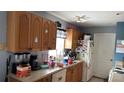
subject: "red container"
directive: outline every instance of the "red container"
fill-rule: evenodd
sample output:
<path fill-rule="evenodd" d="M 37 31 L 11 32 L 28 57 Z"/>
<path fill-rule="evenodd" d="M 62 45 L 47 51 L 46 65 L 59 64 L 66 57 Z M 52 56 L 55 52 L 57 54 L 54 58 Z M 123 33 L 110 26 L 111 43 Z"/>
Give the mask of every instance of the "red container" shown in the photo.
<path fill-rule="evenodd" d="M 72 59 L 68 59 L 68 64 L 73 64 L 73 60 Z"/>

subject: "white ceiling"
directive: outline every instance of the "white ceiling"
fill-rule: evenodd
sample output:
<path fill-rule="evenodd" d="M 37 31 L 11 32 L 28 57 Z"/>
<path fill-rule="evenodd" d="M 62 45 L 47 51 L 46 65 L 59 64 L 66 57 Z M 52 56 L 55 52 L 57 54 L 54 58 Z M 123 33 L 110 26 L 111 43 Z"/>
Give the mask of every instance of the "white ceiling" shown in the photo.
<path fill-rule="evenodd" d="M 124 12 L 122 11 L 48 11 L 48 13 L 49 13 L 57 17 L 58 17 L 63 20 L 67 22 L 73 23 L 73 24 L 86 27 L 102 26 L 116 26 L 116 23 L 122 21 L 124 21 Z M 77 16 L 82 16 L 85 15 L 88 17 L 89 17 L 87 21 L 83 23 L 78 23 L 74 21 L 74 17 Z M 118 13 L 120 13 L 120 15 L 115 15 Z"/>

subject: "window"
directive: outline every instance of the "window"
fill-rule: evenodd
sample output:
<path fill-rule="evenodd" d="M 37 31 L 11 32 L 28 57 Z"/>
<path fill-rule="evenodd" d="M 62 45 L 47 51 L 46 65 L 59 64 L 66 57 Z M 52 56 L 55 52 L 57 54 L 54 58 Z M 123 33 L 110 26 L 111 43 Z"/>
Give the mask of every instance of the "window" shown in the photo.
<path fill-rule="evenodd" d="M 64 50 L 64 39 L 62 38 L 57 38 L 56 47 L 56 54 L 62 56 L 63 56 Z"/>
<path fill-rule="evenodd" d="M 62 61 L 64 52 L 64 39 L 62 38 L 56 38 L 56 50 L 49 50 L 48 54 L 49 53 L 48 55 L 50 56 L 54 56 L 55 57 L 60 61 Z"/>
<path fill-rule="evenodd" d="M 62 29 L 59 28 L 57 31 L 56 45 L 56 50 L 51 50 L 47 53 L 50 53 L 47 55 L 52 56 L 57 57 L 55 58 L 59 61 L 62 61 L 64 53 L 64 39 L 66 38 L 67 34 L 66 30 Z"/>

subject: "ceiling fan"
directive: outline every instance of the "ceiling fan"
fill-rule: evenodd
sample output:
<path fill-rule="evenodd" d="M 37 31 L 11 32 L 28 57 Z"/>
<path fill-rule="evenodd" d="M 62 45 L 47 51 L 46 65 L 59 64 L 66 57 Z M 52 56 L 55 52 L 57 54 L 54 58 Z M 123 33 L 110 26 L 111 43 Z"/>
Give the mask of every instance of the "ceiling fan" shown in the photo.
<path fill-rule="evenodd" d="M 75 21 L 78 22 L 85 22 L 90 18 L 85 15 L 82 16 L 75 16 Z"/>

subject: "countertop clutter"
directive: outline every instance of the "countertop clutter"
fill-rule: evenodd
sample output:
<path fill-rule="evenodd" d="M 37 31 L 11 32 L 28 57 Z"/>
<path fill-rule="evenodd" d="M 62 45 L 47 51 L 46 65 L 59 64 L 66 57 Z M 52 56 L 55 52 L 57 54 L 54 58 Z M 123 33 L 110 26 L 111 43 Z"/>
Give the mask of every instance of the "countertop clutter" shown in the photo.
<path fill-rule="evenodd" d="M 20 77 L 16 77 L 16 75 L 11 73 L 8 75 L 9 82 L 37 82 L 38 81 L 43 82 L 41 81 L 40 80 L 48 76 L 49 79 L 50 77 L 51 79 L 52 80 L 50 80 L 48 81 L 48 78 L 47 80 L 47 81 L 46 81 L 44 82 L 56 81 L 52 79 L 52 77 L 54 76 L 55 78 L 55 75 L 54 74 L 59 72 L 63 70 L 63 74 L 62 76 L 60 72 L 60 77 L 58 77 L 57 82 L 61 81 L 64 82 L 62 81 L 67 81 L 67 79 L 71 77 L 71 78 L 74 76 L 70 76 L 70 74 L 68 78 L 66 74 L 67 74 L 66 68 L 68 71 L 68 68 L 72 68 L 71 67 L 75 68 L 76 67 L 72 67 L 77 65 L 81 67 L 77 67 L 79 68 L 74 70 L 77 71 L 78 71 L 74 74 L 76 78 L 77 75 L 75 74 L 77 74 L 81 73 L 79 77 L 76 79 L 70 79 L 70 81 L 81 81 L 82 79 L 82 70 L 83 64 L 82 65 L 83 61 L 79 60 L 74 60 L 73 64 L 69 65 L 65 65 L 62 67 L 55 66 L 54 68 L 40 69 L 42 70 L 32 71 L 30 75 L 30 76 L 19 78 Z M 80 70 L 80 72 L 79 71 L 77 70 Z M 64 75 L 64 80 L 63 78 Z M 71 72 L 73 73 L 75 72 Z M 59 76 L 58 74 L 57 76 Z"/>

